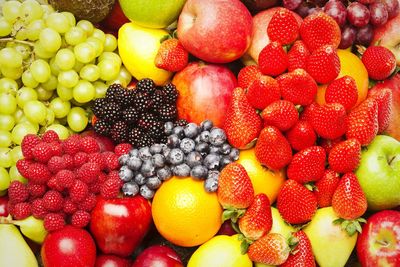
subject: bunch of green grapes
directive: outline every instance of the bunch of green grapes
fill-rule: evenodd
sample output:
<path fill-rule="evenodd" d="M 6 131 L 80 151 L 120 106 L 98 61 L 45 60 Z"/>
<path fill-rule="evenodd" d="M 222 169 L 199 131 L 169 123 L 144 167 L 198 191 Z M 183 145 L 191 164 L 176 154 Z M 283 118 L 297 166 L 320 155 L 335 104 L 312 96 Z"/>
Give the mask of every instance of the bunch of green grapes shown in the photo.
<path fill-rule="evenodd" d="M 55 130 L 62 138 L 66 138 L 70 133 L 83 131 L 87 126 L 89 119 L 88 104 L 94 99 L 104 97 L 108 86 L 113 83 L 120 83 L 124 86 L 128 85 L 131 79 L 131 75 L 122 64 L 121 60 L 117 52 L 117 41 L 114 36 L 94 27 L 91 22 L 84 20 L 76 22 L 74 15 L 68 12 L 55 12 L 51 6 L 46 4 L 41 4 L 35 0 L 17 1 L 6 1 L 0 0 L 0 192 L 8 188 L 7 178 L 16 179 L 22 179 L 15 167 L 15 162 L 22 157 L 20 146 L 22 140 L 25 135 L 43 132 L 49 129 Z"/>

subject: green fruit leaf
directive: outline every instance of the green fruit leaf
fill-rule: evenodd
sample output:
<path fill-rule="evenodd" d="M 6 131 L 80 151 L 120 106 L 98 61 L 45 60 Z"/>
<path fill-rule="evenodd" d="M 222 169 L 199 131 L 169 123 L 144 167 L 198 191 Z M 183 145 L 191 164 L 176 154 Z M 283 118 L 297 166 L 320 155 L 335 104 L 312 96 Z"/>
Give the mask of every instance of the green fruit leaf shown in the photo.
<path fill-rule="evenodd" d="M 235 231 L 240 234 L 241 234 L 240 228 L 239 228 L 237 223 L 234 223 L 232 220 L 231 222 L 231 226 L 233 229 Z"/>
<path fill-rule="evenodd" d="M 248 243 L 246 239 L 244 239 L 241 243 L 241 248 L 240 246 L 241 250 L 241 253 L 242 255 L 247 253 L 248 249 L 250 245 L 249 241 Z"/>

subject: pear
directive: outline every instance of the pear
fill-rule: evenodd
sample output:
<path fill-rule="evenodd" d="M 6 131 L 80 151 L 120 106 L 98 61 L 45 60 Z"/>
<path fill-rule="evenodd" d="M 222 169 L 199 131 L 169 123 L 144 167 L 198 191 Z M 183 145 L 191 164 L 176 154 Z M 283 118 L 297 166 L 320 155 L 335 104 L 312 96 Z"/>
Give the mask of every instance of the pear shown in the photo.
<path fill-rule="evenodd" d="M 30 267 L 37 267 L 38 263 L 34 254 L 26 242 L 18 229 L 15 225 L 11 224 L 0 224 L 0 266 L 7 266 Z"/>
<path fill-rule="evenodd" d="M 47 232 L 44 227 L 43 220 L 37 219 L 32 216 L 30 216 L 22 220 L 15 220 L 11 222 L 15 225 L 18 225 L 23 235 L 35 242 L 39 244 L 42 244 L 47 234 Z"/>
<path fill-rule="evenodd" d="M 317 210 L 312 220 L 304 229 L 304 231 L 310 240 L 312 246 L 312 250 L 316 260 L 320 267 L 343 267 L 348 260 L 356 244 L 358 234 L 354 234 L 353 236 L 349 236 L 346 231 L 341 228 L 340 224 L 335 224 L 332 222 L 339 218 L 335 213 L 331 207 L 326 207 Z"/>

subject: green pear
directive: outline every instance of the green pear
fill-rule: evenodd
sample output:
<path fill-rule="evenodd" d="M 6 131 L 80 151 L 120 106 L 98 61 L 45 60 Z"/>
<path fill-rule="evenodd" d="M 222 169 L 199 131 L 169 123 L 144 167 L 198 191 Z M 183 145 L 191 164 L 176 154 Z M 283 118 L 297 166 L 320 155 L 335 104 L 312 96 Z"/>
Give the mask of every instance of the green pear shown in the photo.
<path fill-rule="evenodd" d="M 12 221 L 13 224 L 18 225 L 22 234 L 38 244 L 42 244 L 47 234 L 47 232 L 44 227 L 43 220 L 37 219 L 32 216 L 30 216 L 22 220 L 16 220 Z"/>
<path fill-rule="evenodd" d="M 316 260 L 320 267 L 343 267 L 348 260 L 356 244 L 358 234 L 357 233 L 350 237 L 345 230 L 342 230 L 340 224 L 334 224 L 333 221 L 339 218 L 335 213 L 331 207 L 326 207 L 317 210 L 310 223 L 303 229 L 310 240 L 312 246 L 312 250 Z"/>

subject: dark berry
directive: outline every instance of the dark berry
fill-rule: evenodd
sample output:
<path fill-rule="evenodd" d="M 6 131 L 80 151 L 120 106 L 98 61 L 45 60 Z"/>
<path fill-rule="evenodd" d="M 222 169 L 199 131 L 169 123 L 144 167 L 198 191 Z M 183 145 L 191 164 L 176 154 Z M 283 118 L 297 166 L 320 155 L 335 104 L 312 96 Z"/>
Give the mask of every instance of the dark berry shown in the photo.
<path fill-rule="evenodd" d="M 207 178 L 205 181 L 204 186 L 206 191 L 209 192 L 216 192 L 218 188 L 218 180 L 216 179 L 211 179 Z"/>
<path fill-rule="evenodd" d="M 107 102 L 108 101 L 104 98 L 98 98 L 93 101 L 93 105 L 91 109 L 92 109 L 93 114 L 98 117 L 102 117 L 103 116 L 102 111 L 104 107 L 104 106 Z"/>
<path fill-rule="evenodd" d="M 177 116 L 177 110 L 175 105 L 165 104 L 161 104 L 161 105 L 157 107 L 156 111 L 158 115 L 158 116 L 161 120 L 166 121 L 176 120 Z"/>
<path fill-rule="evenodd" d="M 135 183 L 139 184 L 137 185 L 142 185 L 146 183 L 147 178 L 142 175 L 144 174 L 138 173 L 137 173 L 134 178 Z"/>
<path fill-rule="evenodd" d="M 190 174 L 191 169 L 187 164 L 183 163 L 172 167 L 172 171 L 174 174 L 174 175 L 182 177 L 189 176 Z"/>
<path fill-rule="evenodd" d="M 159 179 L 163 181 L 167 180 L 172 177 L 172 172 L 170 168 L 166 166 L 157 170 L 157 177 L 159 177 Z"/>
<path fill-rule="evenodd" d="M 165 122 L 164 127 L 164 132 L 167 136 L 168 135 L 172 134 L 172 129 L 173 131 L 174 126 L 173 122 L 169 121 L 167 122 Z"/>
<path fill-rule="evenodd" d="M 146 160 L 151 159 L 152 155 L 150 151 L 150 148 L 148 147 L 143 147 L 139 149 L 138 154 L 139 158 L 143 161 Z"/>
<path fill-rule="evenodd" d="M 127 107 L 132 105 L 135 99 L 135 95 L 133 92 L 133 90 L 123 89 L 119 91 L 117 98 L 118 104 L 119 102 L 122 107 Z"/>
<path fill-rule="evenodd" d="M 213 122 L 210 120 L 204 120 L 204 121 L 200 123 L 200 126 L 203 131 L 207 130 L 211 130 L 213 126 Z"/>
<path fill-rule="evenodd" d="M 131 143 L 134 147 L 138 147 L 138 143 L 139 143 L 143 136 L 143 135 L 142 131 L 138 128 L 133 128 L 129 131 L 128 135 L 128 139 L 129 143 Z"/>
<path fill-rule="evenodd" d="M 227 138 L 225 133 L 222 129 L 218 128 L 213 128 L 210 132 L 210 143 L 215 146 L 221 146 L 224 142 L 225 144 L 226 138 Z"/>
<path fill-rule="evenodd" d="M 202 159 L 202 157 L 200 153 L 196 151 L 191 151 L 186 157 L 185 161 L 189 166 L 193 168 L 194 166 L 201 165 Z"/>
<path fill-rule="evenodd" d="M 97 119 L 94 125 L 94 131 L 98 134 L 106 136 L 109 136 L 111 132 L 111 125 L 107 122 L 103 120 Z"/>
<path fill-rule="evenodd" d="M 141 138 L 137 144 L 137 147 L 141 147 L 150 146 L 156 142 L 154 140 L 151 136 L 147 134 L 143 134 L 142 138 Z"/>
<path fill-rule="evenodd" d="M 106 120 L 104 121 L 113 122 L 118 121 L 121 116 L 121 110 L 120 105 L 114 102 L 107 102 L 104 106 L 102 112 L 102 117 L 99 118 Z"/>
<path fill-rule="evenodd" d="M 156 121 L 148 127 L 147 132 L 150 136 L 152 136 L 155 140 L 159 140 L 164 135 L 162 130 L 163 124 L 161 121 Z"/>
<path fill-rule="evenodd" d="M 154 194 L 155 194 L 154 190 L 152 190 L 146 185 L 142 185 L 140 188 L 139 193 L 140 191 L 140 195 L 147 199 L 149 199 L 153 198 Z"/>
<path fill-rule="evenodd" d="M 159 154 L 154 154 L 152 157 L 152 159 L 153 163 L 156 168 L 160 168 L 164 167 L 165 163 L 165 157 L 163 155 Z"/>
<path fill-rule="evenodd" d="M 179 146 L 180 142 L 180 139 L 178 135 L 174 134 L 173 134 L 169 136 L 168 136 L 167 140 L 167 144 L 170 148 L 174 148 Z"/>
<path fill-rule="evenodd" d="M 201 179 L 205 179 L 207 178 L 208 170 L 205 166 L 201 165 L 196 165 L 198 166 L 193 167 L 190 173 L 190 177 L 191 176 L 195 178 Z"/>
<path fill-rule="evenodd" d="M 121 167 L 119 171 L 119 176 L 122 181 L 126 182 L 130 181 L 133 177 L 133 171 L 127 166 L 125 165 Z"/>
<path fill-rule="evenodd" d="M 157 154 L 161 153 L 162 151 L 163 145 L 161 144 L 153 144 L 150 148 L 150 153 L 154 155 Z"/>
<path fill-rule="evenodd" d="M 181 126 L 175 126 L 173 129 L 172 134 L 174 134 L 178 136 L 179 138 L 183 138 L 184 136 L 184 128 Z"/>
<path fill-rule="evenodd" d="M 134 105 L 139 112 L 144 112 L 148 110 L 151 106 L 152 105 L 152 101 L 148 93 L 145 93 L 139 92 L 135 94 Z"/>
<path fill-rule="evenodd" d="M 210 138 L 210 132 L 208 130 L 204 130 L 206 131 L 201 132 L 199 136 L 200 136 L 200 141 L 203 142 L 208 143 Z"/>
<path fill-rule="evenodd" d="M 123 111 L 122 114 L 124 120 L 129 123 L 134 123 L 138 121 L 140 117 L 140 113 L 136 108 L 132 107 L 129 107 Z"/>
<path fill-rule="evenodd" d="M 182 127 L 187 125 L 189 123 L 184 119 L 180 119 L 175 122 L 175 126 L 182 126 Z"/>
<path fill-rule="evenodd" d="M 217 154 L 211 153 L 213 154 L 209 154 L 204 158 L 203 162 L 204 166 L 208 168 L 210 170 L 215 170 L 219 168 L 220 166 L 220 159 L 221 157 Z"/>
<path fill-rule="evenodd" d="M 164 101 L 167 103 L 175 103 L 178 97 L 178 90 L 177 90 L 175 85 L 171 83 L 167 83 L 163 88 L 164 93 Z"/>
<path fill-rule="evenodd" d="M 185 136 L 189 138 L 193 138 L 197 136 L 199 132 L 199 128 L 197 124 L 193 123 L 188 123 L 184 128 L 184 132 Z"/>
<path fill-rule="evenodd" d="M 180 143 L 180 149 L 186 154 L 194 150 L 196 144 L 195 144 L 194 140 L 193 140 L 189 138 L 183 138 Z"/>
<path fill-rule="evenodd" d="M 145 177 L 150 177 L 155 175 L 155 167 L 153 163 L 150 159 L 143 161 L 142 165 L 140 169 L 140 171 L 143 175 Z"/>
<path fill-rule="evenodd" d="M 124 121 L 118 121 L 112 126 L 111 131 L 111 138 L 117 143 L 123 143 L 127 141 L 128 137 L 128 126 L 126 122 Z"/>
<path fill-rule="evenodd" d="M 116 83 L 109 86 L 106 92 L 106 99 L 110 101 L 113 101 L 118 102 L 119 98 L 119 96 L 122 90 L 125 90 L 122 86 L 121 84 L 116 84 Z"/>
<path fill-rule="evenodd" d="M 144 113 L 146 114 L 142 114 L 142 116 L 139 120 L 138 122 L 138 126 L 142 128 L 147 131 L 149 129 L 157 123 L 159 122 L 155 115 L 151 113 Z M 157 126 L 161 131 L 162 124 L 159 125 L 161 126 Z"/>
<path fill-rule="evenodd" d="M 136 85 L 136 90 L 139 92 L 153 93 L 156 88 L 156 86 L 153 80 L 148 78 L 144 78 L 144 79 L 139 80 Z"/>
<path fill-rule="evenodd" d="M 160 186 L 162 182 L 157 176 L 152 176 L 154 177 L 149 177 L 146 182 L 147 187 L 150 189 L 154 190 L 160 187 Z"/>
<path fill-rule="evenodd" d="M 176 165 L 181 164 L 184 160 L 184 154 L 182 150 L 177 148 L 172 148 L 168 156 L 168 160 L 171 164 Z"/>
<path fill-rule="evenodd" d="M 142 164 L 142 160 L 138 157 L 136 156 L 131 156 L 127 161 L 127 163 L 126 163 L 128 167 L 132 170 L 139 170 Z"/>
<path fill-rule="evenodd" d="M 138 194 L 139 192 L 139 188 L 138 184 L 137 184 L 133 182 L 128 182 L 130 183 L 125 183 L 122 187 L 122 191 L 124 195 L 129 196 L 134 196 Z"/>

